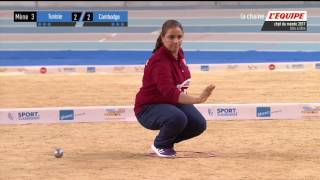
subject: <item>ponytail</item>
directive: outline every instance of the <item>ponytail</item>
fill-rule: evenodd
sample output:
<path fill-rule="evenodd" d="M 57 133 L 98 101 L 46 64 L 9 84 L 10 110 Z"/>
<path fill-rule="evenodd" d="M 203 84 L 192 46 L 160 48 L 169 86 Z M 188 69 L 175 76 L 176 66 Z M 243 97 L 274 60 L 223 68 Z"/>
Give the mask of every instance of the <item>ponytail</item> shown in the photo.
<path fill-rule="evenodd" d="M 158 38 L 154 49 L 152 53 L 154 53 L 163 45 L 161 37 L 161 33 Z"/>

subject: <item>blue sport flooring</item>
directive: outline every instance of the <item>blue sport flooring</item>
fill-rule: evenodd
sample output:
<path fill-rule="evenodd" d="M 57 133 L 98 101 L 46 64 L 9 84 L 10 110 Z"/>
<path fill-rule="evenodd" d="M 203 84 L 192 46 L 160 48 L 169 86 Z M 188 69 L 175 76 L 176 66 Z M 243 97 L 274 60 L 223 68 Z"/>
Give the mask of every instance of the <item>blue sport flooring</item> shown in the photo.
<path fill-rule="evenodd" d="M 0 66 L 25 66 L 48 65 L 140 65 L 145 64 L 148 58 L 152 55 L 152 51 L 1 51 L 0 56 Z M 185 51 L 186 60 L 188 64 L 207 64 L 240 63 L 252 63 L 275 62 L 307 62 L 320 61 L 320 52 L 277 52 L 255 51 Z"/>

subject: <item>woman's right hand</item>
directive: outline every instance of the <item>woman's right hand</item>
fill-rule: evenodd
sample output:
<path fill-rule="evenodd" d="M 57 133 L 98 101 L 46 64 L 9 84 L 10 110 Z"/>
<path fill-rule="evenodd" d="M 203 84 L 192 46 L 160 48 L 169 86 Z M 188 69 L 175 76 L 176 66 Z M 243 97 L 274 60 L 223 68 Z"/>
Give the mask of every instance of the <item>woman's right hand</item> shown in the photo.
<path fill-rule="evenodd" d="M 208 98 L 211 94 L 214 89 L 215 89 L 215 85 L 209 84 L 211 85 L 209 85 L 204 89 L 202 93 L 199 97 L 199 103 L 204 103 Z"/>

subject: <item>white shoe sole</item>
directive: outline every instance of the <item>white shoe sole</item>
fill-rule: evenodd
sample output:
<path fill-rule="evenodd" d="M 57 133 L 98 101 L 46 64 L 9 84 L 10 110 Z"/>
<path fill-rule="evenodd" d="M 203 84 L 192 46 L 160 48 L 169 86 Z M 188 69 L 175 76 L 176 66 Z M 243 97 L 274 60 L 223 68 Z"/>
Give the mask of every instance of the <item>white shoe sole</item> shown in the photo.
<path fill-rule="evenodd" d="M 152 143 L 151 148 L 159 157 L 168 157 L 166 158 L 171 157 L 175 157 L 175 155 L 163 155 L 158 152 L 156 147 L 155 147 Z"/>

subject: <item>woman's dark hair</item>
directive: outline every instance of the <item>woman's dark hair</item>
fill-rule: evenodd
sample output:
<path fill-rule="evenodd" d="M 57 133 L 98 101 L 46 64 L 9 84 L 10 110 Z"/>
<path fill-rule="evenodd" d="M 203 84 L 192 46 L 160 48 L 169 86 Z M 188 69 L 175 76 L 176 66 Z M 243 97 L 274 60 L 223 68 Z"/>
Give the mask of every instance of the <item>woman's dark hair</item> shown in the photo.
<path fill-rule="evenodd" d="M 168 29 L 173 28 L 179 27 L 183 32 L 183 28 L 182 26 L 178 21 L 174 20 L 167 20 L 167 22 L 166 20 L 162 26 L 162 30 L 157 40 L 155 47 L 153 51 L 153 53 L 157 51 L 163 44 L 162 41 L 161 36 L 165 36 L 166 32 L 167 34 Z"/>

